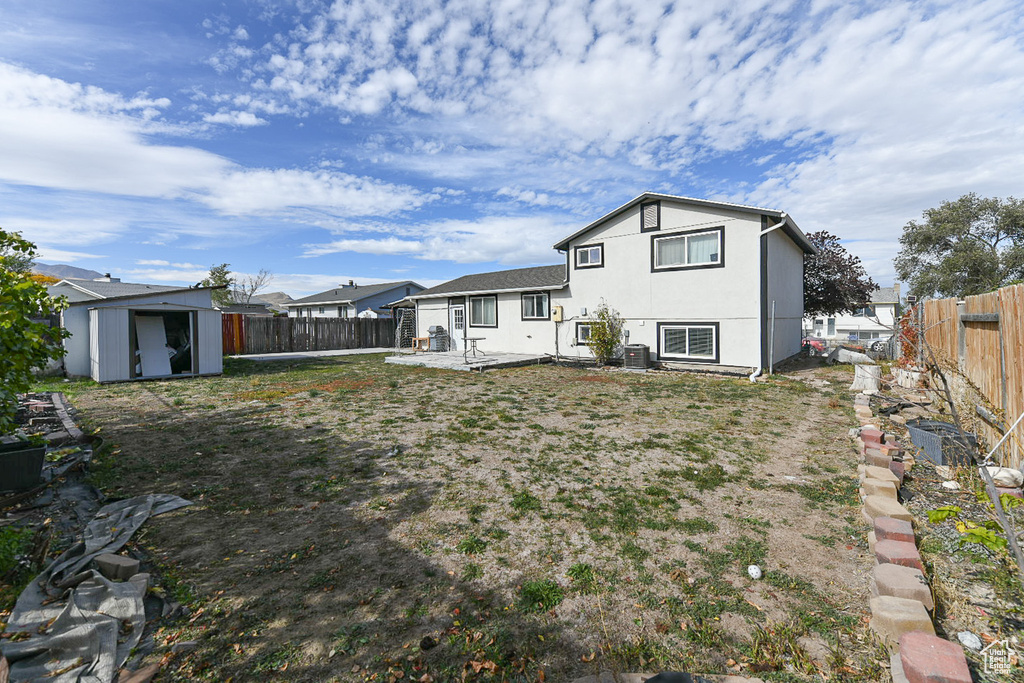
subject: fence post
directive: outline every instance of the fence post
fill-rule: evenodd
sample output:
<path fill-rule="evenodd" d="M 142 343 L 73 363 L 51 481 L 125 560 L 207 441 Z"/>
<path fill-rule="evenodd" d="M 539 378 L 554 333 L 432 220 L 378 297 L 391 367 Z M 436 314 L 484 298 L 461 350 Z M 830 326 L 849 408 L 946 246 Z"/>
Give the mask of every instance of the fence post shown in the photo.
<path fill-rule="evenodd" d="M 966 328 L 963 318 L 966 306 L 966 301 L 957 301 L 956 305 L 957 327 L 957 349 L 958 369 L 963 373 L 965 369 L 966 357 Z"/>

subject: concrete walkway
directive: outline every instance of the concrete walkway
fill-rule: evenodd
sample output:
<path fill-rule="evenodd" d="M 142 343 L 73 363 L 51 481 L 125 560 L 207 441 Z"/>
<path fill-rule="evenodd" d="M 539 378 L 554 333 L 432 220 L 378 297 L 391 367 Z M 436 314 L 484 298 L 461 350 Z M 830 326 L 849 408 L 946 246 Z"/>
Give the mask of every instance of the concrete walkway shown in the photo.
<path fill-rule="evenodd" d="M 506 353 L 479 353 L 475 356 L 471 353 L 466 357 L 460 350 L 451 352 L 425 352 L 385 357 L 385 363 L 409 365 L 464 371 L 481 371 L 487 369 L 491 369 L 532 365 L 551 362 L 552 358 L 544 354 L 537 355 Z"/>
<path fill-rule="evenodd" d="M 229 357 L 257 361 L 276 361 L 317 358 L 337 356 L 373 354 L 394 352 L 395 348 L 387 348 L 378 347 L 374 348 L 368 348 L 298 352 L 282 353 L 235 355 Z"/>

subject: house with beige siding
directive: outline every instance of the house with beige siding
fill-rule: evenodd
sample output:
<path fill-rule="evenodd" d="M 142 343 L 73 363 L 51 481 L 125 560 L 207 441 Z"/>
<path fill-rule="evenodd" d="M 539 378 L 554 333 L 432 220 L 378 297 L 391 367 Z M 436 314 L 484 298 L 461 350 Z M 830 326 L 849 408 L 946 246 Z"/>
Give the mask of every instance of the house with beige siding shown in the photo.
<path fill-rule="evenodd" d="M 418 336 L 426 336 L 429 326 L 444 326 L 453 349 L 460 350 L 473 339 L 484 351 L 547 354 L 561 358 L 592 359 L 588 339 L 595 312 L 604 302 L 624 319 L 625 343 L 646 345 L 654 362 L 690 365 L 766 368 L 800 352 L 803 311 L 803 259 L 815 249 L 790 216 L 779 210 L 647 192 L 559 241 L 553 248 L 562 255 L 562 264 L 464 276 L 408 297 L 416 303 Z"/>

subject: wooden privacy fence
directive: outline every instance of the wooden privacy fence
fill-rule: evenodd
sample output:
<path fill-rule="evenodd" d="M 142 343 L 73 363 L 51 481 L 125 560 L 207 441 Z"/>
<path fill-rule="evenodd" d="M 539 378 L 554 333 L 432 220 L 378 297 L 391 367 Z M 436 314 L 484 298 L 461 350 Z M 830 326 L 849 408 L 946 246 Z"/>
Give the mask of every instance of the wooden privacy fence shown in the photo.
<path fill-rule="evenodd" d="M 1012 285 L 987 294 L 966 297 L 961 303 L 954 299 L 933 300 L 924 302 L 922 321 L 926 340 L 937 355 L 971 382 L 994 408 L 1002 413 L 1002 421 L 1009 427 L 1024 410 L 1024 285 Z M 1009 441 L 1002 464 L 1019 468 L 1024 460 L 1024 435 L 1019 427 Z M 985 422 L 981 422 L 982 437 L 993 446 L 1004 433 Z"/>
<path fill-rule="evenodd" d="M 394 346 L 395 330 L 395 321 L 387 318 L 288 318 L 282 317 L 248 316 L 240 314 L 224 314 L 222 318 L 223 350 L 225 355 L 278 353 L 382 347 Z"/>

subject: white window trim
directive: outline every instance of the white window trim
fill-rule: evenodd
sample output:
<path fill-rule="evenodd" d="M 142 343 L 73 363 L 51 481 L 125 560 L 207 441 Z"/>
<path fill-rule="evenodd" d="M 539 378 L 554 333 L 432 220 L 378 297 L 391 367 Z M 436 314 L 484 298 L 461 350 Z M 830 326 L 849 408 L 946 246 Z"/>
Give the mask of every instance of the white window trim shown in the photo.
<path fill-rule="evenodd" d="M 658 328 L 659 342 L 659 357 L 669 360 L 692 360 L 706 362 L 718 362 L 719 332 L 717 325 L 703 323 L 661 323 Z M 712 333 L 712 352 L 710 356 L 706 355 L 682 354 L 670 353 L 666 351 L 665 331 L 673 329 L 710 329 Z M 686 338 L 689 346 L 689 331 Z"/>
<path fill-rule="evenodd" d="M 584 245 L 576 248 L 575 254 L 576 268 L 590 268 L 603 266 L 603 243 L 596 245 Z M 596 252 L 598 257 L 596 261 L 590 260 L 586 263 L 581 263 L 580 256 L 584 252 L 589 254 Z"/>
<path fill-rule="evenodd" d="M 691 232 L 679 234 L 661 235 L 653 238 L 653 262 L 652 267 L 654 271 L 721 266 L 722 262 L 722 256 L 724 232 L 721 228 L 697 232 Z M 659 254 L 658 243 L 662 241 L 683 239 L 685 243 L 683 251 L 688 260 L 689 252 L 688 243 L 691 238 L 709 235 L 716 235 L 718 242 L 715 261 L 692 263 L 682 263 L 662 264 L 658 263 Z"/>

